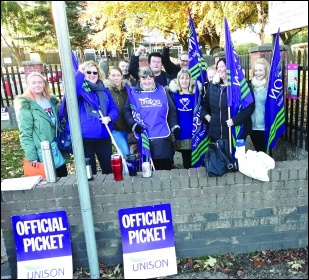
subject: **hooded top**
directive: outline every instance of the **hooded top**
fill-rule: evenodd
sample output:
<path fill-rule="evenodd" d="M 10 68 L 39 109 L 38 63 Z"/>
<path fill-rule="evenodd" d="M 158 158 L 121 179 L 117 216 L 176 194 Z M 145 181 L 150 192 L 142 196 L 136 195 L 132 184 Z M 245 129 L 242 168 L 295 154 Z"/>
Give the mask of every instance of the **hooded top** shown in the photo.
<path fill-rule="evenodd" d="M 49 100 L 55 120 L 55 125 L 52 120 L 40 105 L 37 104 L 34 97 L 31 93 L 25 93 L 25 94 L 17 96 L 14 101 L 14 107 L 16 114 L 20 136 L 19 135 L 21 146 L 24 151 L 26 157 L 28 161 L 33 161 L 38 160 L 37 151 L 40 147 L 40 143 L 43 141 L 49 141 L 50 143 L 54 141 L 56 136 L 56 132 L 59 126 L 59 101 L 55 95 L 51 95 Z"/>

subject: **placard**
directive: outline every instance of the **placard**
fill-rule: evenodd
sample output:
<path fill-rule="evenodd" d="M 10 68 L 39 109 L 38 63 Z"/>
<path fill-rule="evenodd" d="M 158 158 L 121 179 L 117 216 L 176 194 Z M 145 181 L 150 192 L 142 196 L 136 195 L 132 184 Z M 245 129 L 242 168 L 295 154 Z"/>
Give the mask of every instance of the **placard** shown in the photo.
<path fill-rule="evenodd" d="M 298 85 L 298 64 L 288 64 L 288 77 L 287 88 L 287 92 L 286 97 L 290 99 L 297 99 Z"/>
<path fill-rule="evenodd" d="M 122 209 L 118 211 L 119 220 L 122 240 L 124 271 L 124 279 L 144 279 L 172 275 L 177 273 L 177 263 L 175 250 L 174 237 L 171 208 L 170 204 L 159 204 L 161 205 L 145 206 L 132 208 Z"/>
<path fill-rule="evenodd" d="M 9 114 L 8 107 L 1 107 L 1 121 L 11 120 L 10 119 Z"/>
<path fill-rule="evenodd" d="M 12 216 L 12 223 L 15 241 L 17 260 L 17 273 L 18 279 L 73 279 L 73 272 L 72 253 L 69 228 L 66 211 L 60 211 L 50 212 Z"/>

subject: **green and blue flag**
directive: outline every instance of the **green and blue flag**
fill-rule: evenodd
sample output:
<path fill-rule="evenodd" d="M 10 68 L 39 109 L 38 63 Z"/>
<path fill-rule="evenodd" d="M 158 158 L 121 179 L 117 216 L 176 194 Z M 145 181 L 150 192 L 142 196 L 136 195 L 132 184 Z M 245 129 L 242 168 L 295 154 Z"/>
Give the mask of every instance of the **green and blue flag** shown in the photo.
<path fill-rule="evenodd" d="M 254 102 L 253 95 L 246 79 L 240 63 L 238 55 L 231 40 L 231 37 L 227 19 L 225 17 L 224 21 L 225 35 L 225 48 L 226 62 L 227 84 L 227 102 L 229 107 L 230 113 L 230 118 L 236 115 L 239 111 L 244 109 Z M 237 125 L 231 127 L 231 146 L 232 150 L 230 151 L 234 158 L 236 148 L 236 141 L 242 133 L 243 129 L 243 125 Z"/>
<path fill-rule="evenodd" d="M 282 66 L 280 60 L 280 48 L 279 43 L 280 33 L 280 29 L 278 29 L 275 40 L 268 83 L 268 89 L 265 107 L 265 130 L 266 152 L 268 155 L 275 146 L 278 138 L 285 133 L 286 127 L 285 121 L 284 102 L 283 88 L 282 75 Z"/>
<path fill-rule="evenodd" d="M 189 36 L 188 40 L 189 60 L 189 64 L 188 68 L 192 76 L 195 81 L 195 97 L 193 117 L 192 141 L 191 150 L 191 163 L 192 167 L 198 167 L 202 166 L 205 155 L 208 149 L 208 144 L 210 141 L 208 134 L 209 127 L 201 122 L 202 95 L 197 82 L 197 81 L 201 81 L 202 85 L 206 82 L 207 76 L 206 68 L 207 66 L 201 52 L 198 40 L 195 29 L 194 23 L 191 16 L 190 11 L 188 11 L 189 17 Z"/>

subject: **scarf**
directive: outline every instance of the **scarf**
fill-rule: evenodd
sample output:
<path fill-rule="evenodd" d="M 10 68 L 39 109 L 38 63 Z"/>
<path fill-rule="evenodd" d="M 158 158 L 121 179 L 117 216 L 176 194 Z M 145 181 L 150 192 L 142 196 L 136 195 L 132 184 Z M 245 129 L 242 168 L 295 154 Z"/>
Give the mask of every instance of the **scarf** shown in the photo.
<path fill-rule="evenodd" d="M 253 77 L 251 81 L 252 84 L 254 88 L 258 89 L 262 87 L 266 87 L 266 80 L 264 77 L 264 79 L 259 81 L 259 80 L 256 79 L 256 77 Z"/>
<path fill-rule="evenodd" d="M 100 109 L 104 117 L 105 115 L 106 117 L 107 107 L 106 109 L 107 100 L 107 96 L 105 92 L 105 87 L 102 81 L 98 80 L 96 84 L 93 83 L 89 81 L 85 81 L 83 85 L 84 90 L 88 95 L 91 102 L 92 103 L 97 105 L 98 106 L 94 107 L 85 99 L 85 105 L 87 112 L 91 114 L 91 110 L 96 109 L 94 110 Z"/>

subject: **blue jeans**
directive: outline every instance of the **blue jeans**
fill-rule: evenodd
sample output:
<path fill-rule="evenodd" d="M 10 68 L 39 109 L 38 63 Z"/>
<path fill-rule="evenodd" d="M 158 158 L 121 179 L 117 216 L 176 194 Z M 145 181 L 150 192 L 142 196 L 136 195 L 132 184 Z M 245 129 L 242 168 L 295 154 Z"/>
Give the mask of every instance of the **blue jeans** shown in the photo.
<path fill-rule="evenodd" d="M 130 151 L 127 139 L 128 133 L 128 132 L 113 130 L 112 133 L 113 136 L 115 141 L 123 156 L 125 158 L 127 154 L 130 154 Z"/>

